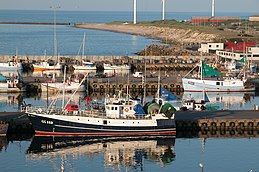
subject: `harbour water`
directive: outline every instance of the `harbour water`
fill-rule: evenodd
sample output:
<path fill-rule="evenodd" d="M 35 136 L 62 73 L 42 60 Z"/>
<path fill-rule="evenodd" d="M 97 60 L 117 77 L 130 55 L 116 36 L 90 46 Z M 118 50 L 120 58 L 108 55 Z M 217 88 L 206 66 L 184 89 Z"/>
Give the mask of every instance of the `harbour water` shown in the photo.
<path fill-rule="evenodd" d="M 223 171 L 255 171 L 259 170 L 258 159 L 259 153 L 258 149 L 259 141 L 259 132 L 254 131 L 253 134 L 247 135 L 245 134 L 241 135 L 237 134 L 230 137 L 225 135 L 212 135 L 209 133 L 206 135 L 200 135 L 193 137 L 190 135 L 182 135 L 176 138 L 167 138 L 169 139 L 160 138 L 142 139 L 138 138 L 122 140 L 81 140 L 77 138 L 72 141 L 62 140 L 53 137 L 49 138 L 43 137 L 45 139 L 35 138 L 31 135 L 24 135 L 1 137 L 0 165 L 4 171 L 34 171 L 38 170 L 43 171 L 86 171 L 121 171 L 181 171 L 185 172 L 194 171 L 208 171 L 212 172 Z M 249 93 L 212 93 L 208 95 L 212 105 L 216 105 L 223 109 L 251 109 L 253 105 L 259 102 L 259 96 Z M 28 104 L 46 106 L 47 104 L 47 94 L 43 92 L 40 96 L 28 97 L 25 95 L 14 94 L 14 95 L 1 94 L 1 111 L 17 111 L 19 107 L 19 102 L 24 101 Z M 75 94 L 73 101 L 79 103 L 83 109 L 85 103 L 83 99 L 84 94 Z M 93 101 L 103 101 L 103 96 L 99 95 L 93 97 Z M 49 95 L 49 101 L 53 100 L 54 95 Z M 65 99 L 68 99 L 71 95 L 67 93 Z M 57 104 L 61 105 L 61 95 Z M 153 96 L 149 95 L 148 100 Z M 203 167 L 202 169 L 200 163 Z"/>
<path fill-rule="evenodd" d="M 84 31 L 86 35 L 85 55 L 113 55 L 117 56 L 132 55 L 137 52 L 142 50 L 147 46 L 151 44 L 157 44 L 162 43 L 159 41 L 139 36 L 117 33 L 94 30 L 74 28 L 75 27 L 64 25 L 56 25 L 57 45 L 59 55 L 77 55 L 78 51 L 83 39 Z M 0 24 L 0 54 L 3 55 L 45 55 L 53 55 L 54 45 L 54 27 L 51 25 L 26 25 Z M 94 23 L 102 23 L 116 21 L 132 21 L 132 12 L 94 12 L 72 11 L 68 11 L 56 10 L 56 22 L 69 22 L 73 24 L 77 22 Z M 5 22 L 53 22 L 54 18 L 53 11 L 26 11 L 0 10 L 0 21 Z M 206 16 L 211 14 L 209 13 L 167 13 L 167 19 L 184 20 L 190 20 L 192 16 Z M 138 12 L 138 21 L 156 20 L 160 20 L 161 14 L 158 12 Z M 227 16 L 241 16 L 241 18 L 247 18 L 253 13 L 243 13 L 239 14 L 233 13 L 220 13 L 216 15 Z"/>
<path fill-rule="evenodd" d="M 258 162 L 259 152 L 258 150 L 259 142 L 257 131 L 252 135 L 235 135 L 230 137 L 215 135 L 200 136 L 201 138 L 186 136 L 167 139 L 156 139 L 104 140 L 75 141 L 68 144 L 57 142 L 56 137 L 49 140 L 42 140 L 35 138 L 31 135 L 10 135 L 0 138 L 0 163 L 1 171 L 179 171 L 183 172 L 204 171 L 214 172 L 223 171 L 231 171 L 240 172 L 259 171 L 259 166 Z M 86 55 L 131 55 L 152 43 L 159 43 L 159 41 L 137 36 L 109 32 L 79 29 L 68 26 L 57 26 L 58 44 L 60 55 L 75 55 L 82 41 L 84 32 L 86 32 Z M 0 54 L 44 55 L 45 49 L 48 56 L 53 54 L 53 26 L 49 25 L 0 25 Z M 57 11 L 57 18 L 59 22 L 81 22 L 100 23 L 114 21 L 130 21 L 132 16 L 131 12 L 73 12 Z M 219 107 L 219 109 L 252 109 L 254 105 L 258 105 L 259 99 L 257 93 L 231 93 L 227 94 L 216 93 L 208 95 L 211 101 L 211 105 Z M 47 95 L 44 93 L 34 96 L 15 94 L 0 94 L 0 111 L 18 111 L 20 103 L 24 101 L 28 104 L 45 106 L 47 103 Z M 0 13 L 0 21 L 32 21 L 52 22 L 53 18 L 53 11 L 8 11 L 2 10 Z M 160 18 L 160 13 L 144 12 L 140 14 L 140 20 L 152 20 Z M 166 16 L 178 16 L 174 19 L 188 20 L 192 15 L 202 15 L 201 13 L 171 13 Z M 85 95 L 76 95 L 75 101 L 81 100 Z M 101 101 L 103 97 L 96 95 L 94 99 Z M 251 14 L 230 14 L 233 15 L 249 16 Z M 82 99 L 81 104 L 85 104 Z M 189 96 L 189 93 L 184 95 Z"/>

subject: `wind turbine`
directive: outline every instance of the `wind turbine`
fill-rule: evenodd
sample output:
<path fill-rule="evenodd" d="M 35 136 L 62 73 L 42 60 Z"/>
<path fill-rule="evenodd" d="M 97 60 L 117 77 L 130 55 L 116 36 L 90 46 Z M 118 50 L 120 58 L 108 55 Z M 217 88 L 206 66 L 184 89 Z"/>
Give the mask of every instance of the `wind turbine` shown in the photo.
<path fill-rule="evenodd" d="M 136 0 L 133 0 L 133 24 L 136 24 L 136 19 L 137 15 L 136 17 L 137 4 Z"/>
<path fill-rule="evenodd" d="M 212 14 L 212 17 L 216 16 L 215 15 L 215 0 L 212 0 L 212 12 L 211 10 Z"/>
<path fill-rule="evenodd" d="M 162 0 L 162 20 L 165 20 L 165 0 Z"/>

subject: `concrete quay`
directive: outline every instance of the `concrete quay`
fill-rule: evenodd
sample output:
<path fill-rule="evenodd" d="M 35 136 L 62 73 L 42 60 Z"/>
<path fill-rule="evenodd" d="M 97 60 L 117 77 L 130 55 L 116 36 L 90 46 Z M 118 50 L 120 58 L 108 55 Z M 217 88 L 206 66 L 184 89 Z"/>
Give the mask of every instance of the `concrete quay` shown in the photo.
<path fill-rule="evenodd" d="M 60 59 L 64 59 L 64 61 L 68 59 L 78 60 L 79 61 L 82 59 L 93 62 L 102 62 L 119 63 L 125 59 L 130 63 L 137 62 L 137 63 L 141 62 L 144 63 L 145 58 L 148 65 L 149 64 L 161 62 L 169 64 L 168 59 L 182 59 L 187 58 L 196 60 L 201 58 L 199 57 L 201 56 L 85 56 L 67 55 L 62 55 L 64 56 L 60 56 Z M 57 60 L 57 57 L 52 56 L 36 55 L 17 55 L 19 56 L 11 55 L 0 55 L 0 62 L 5 62 L 13 60 L 30 61 L 28 62 L 37 61 L 46 60 L 48 59 Z M 206 55 L 202 57 L 206 58 Z"/>
<path fill-rule="evenodd" d="M 242 134 L 246 133 L 248 135 L 254 134 L 259 135 L 259 110 L 219 110 L 217 111 L 177 111 L 175 114 L 177 132 L 182 133 L 192 133 L 192 135 L 212 135 L 210 136 L 222 135 L 229 136 L 237 134 Z M 7 122 L 9 125 L 8 132 L 13 133 L 20 133 L 20 134 L 28 132 L 33 132 L 32 126 L 26 114 L 22 112 L 0 112 L 0 120 Z"/>
<path fill-rule="evenodd" d="M 180 130 L 193 130 L 197 129 L 201 131 L 222 131 L 242 130 L 240 131 L 249 130 L 255 130 L 259 131 L 259 111 L 257 110 L 219 110 L 217 111 L 182 111 L 176 112 L 176 119 L 177 129 Z"/>

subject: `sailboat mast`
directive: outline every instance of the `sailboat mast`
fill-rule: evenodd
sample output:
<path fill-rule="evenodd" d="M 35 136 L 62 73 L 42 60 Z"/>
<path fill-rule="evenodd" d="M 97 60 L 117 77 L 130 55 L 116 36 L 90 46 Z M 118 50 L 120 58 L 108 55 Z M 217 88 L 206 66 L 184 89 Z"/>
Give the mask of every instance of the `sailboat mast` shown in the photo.
<path fill-rule="evenodd" d="M 129 100 L 129 84 L 130 74 L 130 70 L 128 70 L 128 74 L 127 83 L 127 91 L 126 100 Z"/>
<path fill-rule="evenodd" d="M 60 6 L 52 6 L 49 8 L 52 8 L 54 12 L 54 19 L 53 23 L 54 27 L 54 36 L 53 34 L 54 38 L 54 56 L 57 57 L 58 62 L 59 64 L 59 60 L 57 46 L 57 41 L 56 26 L 56 11 L 59 7 L 60 9 Z"/>
<path fill-rule="evenodd" d="M 85 53 L 85 37 L 86 35 L 84 31 L 84 33 L 82 45 L 82 50 L 81 63 L 82 64 L 83 57 Z"/>

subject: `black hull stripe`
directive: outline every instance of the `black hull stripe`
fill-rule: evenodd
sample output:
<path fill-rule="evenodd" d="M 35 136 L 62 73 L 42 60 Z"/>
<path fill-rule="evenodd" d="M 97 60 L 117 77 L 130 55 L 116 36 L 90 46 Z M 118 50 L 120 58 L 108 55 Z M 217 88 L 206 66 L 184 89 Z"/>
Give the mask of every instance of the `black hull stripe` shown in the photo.
<path fill-rule="evenodd" d="M 89 128 L 81 127 L 71 126 L 59 125 L 55 125 L 55 127 L 65 128 L 69 129 L 73 129 L 88 130 L 88 131 L 92 130 L 96 130 L 98 132 L 102 131 L 109 132 L 131 132 L 135 130 L 124 130 L 114 129 L 110 129 L 104 128 L 106 129 L 96 128 Z M 140 130 L 144 132 L 144 131 L 149 132 L 159 132 L 172 131 L 172 129 L 174 130 L 174 128 L 170 128 L 166 128 L 166 129 L 140 129 Z"/>

